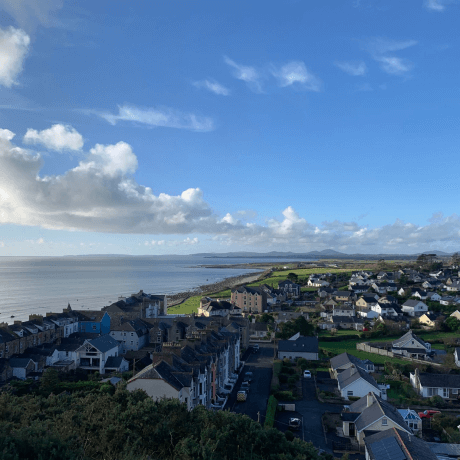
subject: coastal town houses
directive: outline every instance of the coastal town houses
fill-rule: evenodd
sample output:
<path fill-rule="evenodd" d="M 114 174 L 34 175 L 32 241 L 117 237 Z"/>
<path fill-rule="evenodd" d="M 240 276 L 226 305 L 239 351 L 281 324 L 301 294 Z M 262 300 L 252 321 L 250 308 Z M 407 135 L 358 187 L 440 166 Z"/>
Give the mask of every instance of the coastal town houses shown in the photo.
<path fill-rule="evenodd" d="M 429 398 L 435 396 L 439 396 L 444 399 L 458 399 L 460 394 L 460 375 L 456 374 L 445 374 L 421 373 L 417 367 L 413 373 L 410 373 L 410 381 L 413 387 L 422 397 Z"/>
<path fill-rule="evenodd" d="M 430 448 L 430 444 L 405 430 L 398 429 L 396 426 L 391 428 L 365 437 L 364 441 L 365 445 L 365 456 L 366 460 L 394 460 L 398 459 L 425 460 L 436 460 L 448 458 L 447 456 L 437 456 Z"/>
<path fill-rule="evenodd" d="M 267 298 L 266 293 L 263 289 L 259 287 L 255 287 L 241 286 L 242 287 L 235 288 L 231 290 L 231 303 L 235 305 L 241 309 L 243 315 L 253 313 L 263 313 L 267 308 Z"/>
<path fill-rule="evenodd" d="M 401 308 L 403 312 L 408 314 L 410 316 L 414 317 L 418 317 L 425 313 L 429 310 L 427 305 L 423 302 L 421 300 L 409 299 L 403 304 Z"/>
<path fill-rule="evenodd" d="M 315 336 L 304 337 L 297 333 L 287 340 L 280 340 L 278 343 L 278 359 L 287 359 L 294 360 L 298 358 L 303 358 L 309 360 L 318 360 L 318 338 Z"/>
<path fill-rule="evenodd" d="M 240 365 L 239 358 L 240 352 L 239 347 L 240 343 L 238 334 L 229 332 L 226 328 L 213 328 L 182 342 L 163 344 L 162 352 L 154 354 L 153 358 L 154 362 L 128 381 L 127 388 L 130 392 L 141 388 L 151 397 L 156 400 L 164 397 L 177 399 L 181 402 L 185 403 L 190 411 L 199 404 L 209 408 L 217 399 L 220 392 L 228 382 L 230 377 Z"/>
<path fill-rule="evenodd" d="M 417 359 L 426 359 L 431 353 L 431 344 L 426 342 L 425 342 L 413 333 L 411 329 L 400 338 L 392 342 L 392 352 L 395 354 Z"/>
<path fill-rule="evenodd" d="M 200 305 L 198 308 L 198 316 L 208 316 L 206 317 L 215 316 L 227 316 L 233 311 L 233 307 L 232 303 L 224 300 L 218 299 L 213 299 L 209 297 L 204 297 L 200 299 Z"/>
<path fill-rule="evenodd" d="M 343 435 L 355 438 L 359 445 L 363 446 L 368 434 L 374 434 L 380 432 L 384 432 L 393 428 L 396 428 L 412 435 L 413 433 L 406 423 L 402 416 L 395 407 L 375 394 L 370 392 L 347 407 L 341 414 Z M 393 457 L 387 457 L 388 460 Z"/>
<path fill-rule="evenodd" d="M 147 323 L 140 319 L 134 320 L 127 320 L 119 324 L 112 325 L 109 335 L 120 343 L 120 352 L 123 354 L 129 351 L 138 351 L 149 343 L 150 336 L 149 333 L 149 328 Z"/>
<path fill-rule="evenodd" d="M 289 280 L 285 280 L 278 283 L 278 288 L 281 292 L 285 294 L 287 298 L 299 297 L 301 290 L 301 286 Z"/>

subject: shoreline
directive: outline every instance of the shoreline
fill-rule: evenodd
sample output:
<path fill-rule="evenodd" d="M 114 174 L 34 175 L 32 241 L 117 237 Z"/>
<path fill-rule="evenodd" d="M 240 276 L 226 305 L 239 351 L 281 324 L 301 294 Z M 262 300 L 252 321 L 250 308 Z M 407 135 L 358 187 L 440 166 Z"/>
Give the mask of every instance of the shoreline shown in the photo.
<path fill-rule="evenodd" d="M 168 296 L 168 308 L 179 305 L 189 298 L 195 296 L 201 295 L 204 296 L 233 288 L 240 285 L 253 282 L 258 280 L 269 273 L 271 271 L 266 269 L 261 271 L 244 274 L 226 278 L 221 281 L 214 283 L 198 286 L 197 288 Z M 234 268 L 240 268 L 239 266 Z"/>

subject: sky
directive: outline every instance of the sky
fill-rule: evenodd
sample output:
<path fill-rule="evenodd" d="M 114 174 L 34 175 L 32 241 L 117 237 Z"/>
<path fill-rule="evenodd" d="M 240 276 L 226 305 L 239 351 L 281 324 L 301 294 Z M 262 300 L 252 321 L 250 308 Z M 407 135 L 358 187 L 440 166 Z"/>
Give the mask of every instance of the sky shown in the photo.
<path fill-rule="evenodd" d="M 239 251 L 307 251 L 330 249 L 348 253 L 416 253 L 429 250 L 460 251 L 459 111 L 460 107 L 460 0 L 382 0 L 176 1 L 0 0 L 0 256 L 46 256 L 78 254 L 184 254 Z"/>

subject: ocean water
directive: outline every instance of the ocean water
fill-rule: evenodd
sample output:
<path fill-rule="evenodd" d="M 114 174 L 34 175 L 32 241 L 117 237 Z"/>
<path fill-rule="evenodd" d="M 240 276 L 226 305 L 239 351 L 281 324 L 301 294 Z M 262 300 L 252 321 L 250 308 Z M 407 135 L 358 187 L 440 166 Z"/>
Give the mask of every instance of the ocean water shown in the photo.
<path fill-rule="evenodd" d="M 229 277 L 257 271 L 256 269 L 226 268 L 205 268 L 200 265 L 282 262 L 280 259 L 233 258 L 229 259 L 207 258 L 200 256 L 87 256 L 81 257 L 0 257 L 0 322 L 12 322 L 16 320 L 27 320 L 29 314 L 35 313 L 44 315 L 48 312 L 62 312 L 69 302 L 74 309 L 99 309 L 118 300 L 118 296 L 126 296 L 143 290 L 147 293 L 156 294 L 172 294 L 189 290 L 205 284 L 215 283 Z"/>

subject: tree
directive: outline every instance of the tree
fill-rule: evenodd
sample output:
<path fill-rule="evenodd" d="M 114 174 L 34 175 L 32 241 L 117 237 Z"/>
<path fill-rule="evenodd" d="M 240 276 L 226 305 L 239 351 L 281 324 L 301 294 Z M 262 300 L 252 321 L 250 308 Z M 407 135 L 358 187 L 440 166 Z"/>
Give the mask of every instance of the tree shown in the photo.
<path fill-rule="evenodd" d="M 446 319 L 445 323 L 450 330 L 456 332 L 454 331 L 458 331 L 460 327 L 460 321 L 456 318 L 454 316 L 450 316 Z"/>
<path fill-rule="evenodd" d="M 291 272 L 287 275 L 287 279 L 288 279 L 294 283 L 297 283 L 298 281 L 298 275 L 292 272 Z"/>
<path fill-rule="evenodd" d="M 59 376 L 59 372 L 55 369 L 51 368 L 47 368 L 44 372 L 40 381 L 40 388 L 43 394 L 49 394 L 57 390 L 58 386 L 60 382 Z"/>

